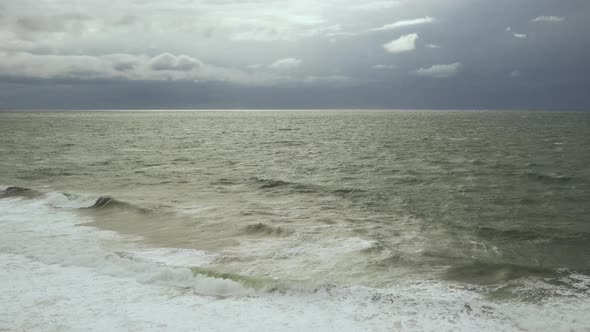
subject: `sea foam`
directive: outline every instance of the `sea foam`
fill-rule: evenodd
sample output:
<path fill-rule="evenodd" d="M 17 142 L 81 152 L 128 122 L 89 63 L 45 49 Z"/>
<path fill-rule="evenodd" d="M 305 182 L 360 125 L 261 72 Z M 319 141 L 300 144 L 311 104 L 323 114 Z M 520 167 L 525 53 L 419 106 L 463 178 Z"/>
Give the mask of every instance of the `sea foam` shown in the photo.
<path fill-rule="evenodd" d="M 184 264 L 205 266 L 215 258 L 214 254 L 179 249 L 142 247 L 115 233 L 84 226 L 85 220 L 73 210 L 53 207 L 63 198 L 52 196 L 39 199 L 5 198 L 0 201 L 0 329 L 33 331 L 62 330 L 223 331 L 231 330 L 250 331 L 270 330 L 293 331 L 308 330 L 331 331 L 423 331 L 456 330 L 472 331 L 525 330 L 548 331 L 565 330 L 582 331 L 590 328 L 590 324 L 581 318 L 590 310 L 588 297 L 561 296 L 542 303 L 490 301 L 477 287 L 466 288 L 454 283 L 430 280 L 400 281 L 399 285 L 386 289 L 342 285 L 320 288 L 316 292 L 260 293 L 234 281 L 196 275 Z M 371 245 L 360 240 L 344 244 L 348 248 L 355 250 Z"/>

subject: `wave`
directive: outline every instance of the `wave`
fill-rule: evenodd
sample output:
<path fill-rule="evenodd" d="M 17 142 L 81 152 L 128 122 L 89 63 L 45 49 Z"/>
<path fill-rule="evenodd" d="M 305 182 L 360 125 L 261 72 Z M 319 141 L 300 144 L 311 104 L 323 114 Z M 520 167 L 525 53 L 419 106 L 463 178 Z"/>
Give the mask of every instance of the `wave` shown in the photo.
<path fill-rule="evenodd" d="M 377 241 L 374 241 L 370 246 L 366 248 L 361 250 L 362 253 L 372 254 L 373 253 L 380 253 L 386 250 L 386 246 L 384 246 L 381 242 Z"/>
<path fill-rule="evenodd" d="M 559 269 L 546 268 L 538 266 L 532 266 L 512 264 L 499 264 L 478 262 L 475 263 L 451 267 L 444 272 L 444 278 L 450 280 L 484 285 L 499 284 L 508 281 L 523 278 L 535 277 L 546 278 L 554 278 L 565 277 L 572 273 L 567 270 Z"/>
<path fill-rule="evenodd" d="M 134 249 L 124 246 L 107 250 L 100 243 L 104 240 L 114 243 L 125 238 L 119 234 L 90 227 L 72 227 L 81 221 L 78 215 L 69 209 L 51 210 L 52 206 L 82 209 L 104 209 L 115 204 L 123 204 L 103 196 L 71 199 L 62 193 L 50 192 L 39 196 L 36 200 L 0 200 L 0 209 L 5 209 L 20 218 L 3 218 L 0 212 L 2 231 L 0 238 L 4 250 L 12 253 L 26 256 L 47 264 L 58 264 L 62 266 L 76 266 L 94 269 L 101 274 L 119 277 L 130 277 L 141 283 L 162 285 L 191 290 L 202 295 L 227 296 L 249 296 L 271 292 L 282 292 L 307 293 L 316 291 L 317 286 L 311 282 L 255 277 L 218 271 L 212 268 L 201 266 L 213 263 L 217 260 L 216 254 L 197 250 L 166 248 L 138 248 Z M 30 192 L 25 188 L 2 189 L 2 193 Z M 253 229 L 259 231 L 273 228 L 254 225 Z M 21 232 L 23 227 L 31 227 L 35 232 Z M 48 221 L 39 223 L 39 220 Z"/>
<path fill-rule="evenodd" d="M 80 195 L 62 192 L 44 192 L 29 188 L 14 186 L 0 188 L 0 199 L 7 198 L 14 198 L 16 197 L 28 199 L 36 199 L 41 201 L 47 205 L 57 208 L 78 209 L 129 209 L 138 212 L 146 212 L 150 210 L 143 208 L 121 201 L 109 196 L 104 196 Z"/>
<path fill-rule="evenodd" d="M 88 252 L 97 248 L 88 248 L 84 250 L 61 250 L 59 245 L 52 244 L 50 249 L 56 251 L 51 256 L 47 250 L 37 251 L 38 246 L 30 246 L 36 251 L 27 253 L 49 263 L 58 263 L 62 265 L 90 266 L 99 268 L 108 275 L 130 275 L 142 283 L 152 283 L 184 288 L 190 288 L 203 295 L 230 296 L 253 295 L 257 293 L 278 292 L 284 293 L 288 292 L 303 293 L 315 292 L 318 288 L 314 283 L 306 281 L 282 280 L 270 278 L 254 277 L 239 274 L 223 272 L 188 263 L 187 257 L 194 258 L 195 254 L 178 249 L 164 250 L 121 250 L 108 253 L 96 251 L 91 259 Z M 140 211 L 144 209 L 108 196 L 87 196 L 53 191 L 44 192 L 22 187 L 11 186 L 9 187 L 0 187 L 0 198 L 7 198 L 5 204 L 17 207 L 26 206 L 33 209 L 30 214 L 23 210 L 23 217 L 27 219 L 40 219 L 36 212 L 54 208 L 59 209 L 51 213 L 52 218 L 76 218 L 72 215 L 68 215 L 72 210 L 109 212 L 113 209 L 122 209 L 128 211 Z M 292 230 L 260 223 L 245 225 L 242 230 L 245 234 L 268 236 L 285 236 L 291 234 Z M 59 231 L 60 227 L 59 223 L 51 223 L 56 227 L 50 227 L 49 232 Z M 66 246 L 77 245 L 77 239 L 73 239 Z M 107 232 L 97 230 L 89 232 L 100 234 Z M 25 200 L 9 201 L 10 198 L 22 198 Z M 205 265 L 215 261 L 207 262 L 203 259 Z M 56 238 L 49 236 L 48 241 Z M 178 265 L 178 260 L 185 262 Z M 71 223 L 78 224 L 79 220 Z M 76 253 L 70 256 L 70 252 Z"/>
<path fill-rule="evenodd" d="M 280 180 L 257 177 L 253 177 L 249 179 L 259 188 L 257 189 L 272 191 L 286 191 L 290 193 L 319 194 L 323 195 L 346 196 L 366 192 L 366 190 L 354 188 L 330 188 L 325 186 Z"/>
<path fill-rule="evenodd" d="M 141 284 L 156 284 L 191 290 L 199 294 L 221 296 L 242 296 L 255 294 L 254 290 L 229 279 L 215 278 L 193 274 L 189 267 L 164 264 L 149 258 L 149 253 L 143 257 L 134 253 L 127 254 L 110 246 L 121 241 L 121 249 L 125 250 L 129 247 L 124 244 L 125 237 L 115 233 L 90 227 L 76 227 L 81 221 L 80 217 L 71 210 L 52 210 L 50 205 L 40 204 L 34 200 L 22 200 L 18 201 L 0 200 L 0 211 L 8 211 L 12 217 L 8 217 L 0 212 L 0 240 L 3 252 L 30 258 L 44 264 L 88 268 L 102 275 L 134 279 Z M 102 244 L 108 240 L 111 250 Z M 35 231 L 22 232 L 22 229 L 30 229 Z"/>
<path fill-rule="evenodd" d="M 219 185 L 226 186 L 239 184 L 237 182 L 231 179 L 223 178 L 222 178 L 215 181 L 211 182 L 212 185 Z"/>
<path fill-rule="evenodd" d="M 321 289 L 326 289 L 331 287 L 331 285 L 316 285 L 309 281 L 294 281 L 272 278 L 251 277 L 235 273 L 220 272 L 211 268 L 203 267 L 192 267 L 191 270 L 195 276 L 204 276 L 209 278 L 225 280 L 236 282 L 246 288 L 265 293 L 271 293 L 275 292 L 284 293 L 290 292 L 301 293 L 314 293 Z"/>
<path fill-rule="evenodd" d="M 544 239 L 548 236 L 540 232 L 529 230 L 500 230 L 489 227 L 478 227 L 475 232 L 477 236 L 482 238 L 495 240 L 496 239 L 524 240 L 531 240 Z"/>
<path fill-rule="evenodd" d="M 262 142 L 259 144 L 268 145 L 275 145 L 294 146 L 305 145 L 306 143 L 305 141 L 295 140 L 283 140 L 281 141 L 272 141 Z"/>
<path fill-rule="evenodd" d="M 29 188 L 14 186 L 8 186 L 0 188 L 0 199 L 3 198 L 15 197 L 34 198 L 42 195 L 42 193 Z"/>
<path fill-rule="evenodd" d="M 258 186 L 258 188 L 263 189 L 288 188 L 292 189 L 299 192 L 315 192 L 320 188 L 313 185 L 309 185 L 295 182 L 291 182 L 287 181 L 270 179 L 266 178 L 253 177 L 251 178 Z"/>
<path fill-rule="evenodd" d="M 573 178 L 568 176 L 556 174 L 554 173 L 542 173 L 535 171 L 529 171 L 524 174 L 524 175 L 530 179 L 545 182 L 568 182 L 573 180 Z"/>
<path fill-rule="evenodd" d="M 245 226 L 244 231 L 248 234 L 272 235 L 281 236 L 291 234 L 294 232 L 279 226 L 270 226 L 263 223 L 255 223 L 257 224 L 252 224 Z"/>
<path fill-rule="evenodd" d="M 547 229 L 523 230 L 519 229 L 505 230 L 501 230 L 490 227 L 478 227 L 475 231 L 476 235 L 481 238 L 491 240 L 530 241 L 541 240 L 590 240 L 590 233 L 580 232 L 567 231 L 556 229 Z"/>
<path fill-rule="evenodd" d="M 108 209 L 129 210 L 138 213 L 146 214 L 152 212 L 152 210 L 144 207 L 140 207 L 114 198 L 109 196 L 100 196 L 93 198 L 95 203 L 90 206 L 80 208 L 87 209 L 102 209 L 100 210 Z M 81 196 L 72 195 L 71 197 L 78 200 Z"/>

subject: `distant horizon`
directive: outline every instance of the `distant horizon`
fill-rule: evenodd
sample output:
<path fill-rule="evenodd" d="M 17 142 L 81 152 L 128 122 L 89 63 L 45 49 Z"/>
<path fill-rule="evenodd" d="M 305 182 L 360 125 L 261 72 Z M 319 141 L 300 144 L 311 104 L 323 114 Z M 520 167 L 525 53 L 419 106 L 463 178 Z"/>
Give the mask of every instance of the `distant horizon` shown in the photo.
<path fill-rule="evenodd" d="M 332 111 L 336 112 L 341 111 L 364 111 L 387 112 L 404 112 L 421 111 L 444 112 L 582 112 L 582 113 L 590 111 L 590 109 L 458 109 L 450 108 L 446 109 L 418 108 L 414 109 L 402 108 L 311 108 L 306 109 L 300 108 L 284 108 L 280 109 L 268 108 L 249 109 L 233 108 L 205 109 L 149 109 L 93 109 L 73 109 L 0 109 L 0 113 L 35 112 L 299 112 Z"/>

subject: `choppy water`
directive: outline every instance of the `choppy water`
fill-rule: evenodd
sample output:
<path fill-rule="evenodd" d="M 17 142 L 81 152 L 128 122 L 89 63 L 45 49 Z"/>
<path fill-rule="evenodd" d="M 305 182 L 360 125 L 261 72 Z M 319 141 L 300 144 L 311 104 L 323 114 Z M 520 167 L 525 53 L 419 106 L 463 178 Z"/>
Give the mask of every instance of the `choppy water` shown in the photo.
<path fill-rule="evenodd" d="M 270 308 L 292 305 L 291 310 L 305 311 L 312 302 L 337 308 L 317 319 L 354 317 L 339 309 L 345 306 L 367 312 L 346 327 L 377 330 L 420 330 L 437 327 L 492 330 L 589 329 L 581 314 L 590 308 L 590 136 L 590 114 L 534 112 L 168 112 L 0 113 L 0 201 L 1 253 L 6 264 L 60 264 L 66 268 L 91 269 L 95 278 L 130 278 L 144 287 L 155 285 L 193 290 L 183 296 L 224 295 L 238 301 L 260 301 Z M 314 328 L 292 317 L 284 329 Z M 558 322 L 552 325 L 542 319 L 541 309 Z M 335 325 L 316 325 L 315 329 L 343 329 Z M 299 302 L 283 299 L 297 295 Z"/>

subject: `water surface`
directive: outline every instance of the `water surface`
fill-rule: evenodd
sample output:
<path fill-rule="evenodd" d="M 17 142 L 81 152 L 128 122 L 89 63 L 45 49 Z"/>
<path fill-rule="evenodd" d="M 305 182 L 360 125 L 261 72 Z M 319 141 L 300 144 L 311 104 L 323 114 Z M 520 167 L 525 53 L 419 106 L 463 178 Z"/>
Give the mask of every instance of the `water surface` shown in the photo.
<path fill-rule="evenodd" d="M 331 111 L 307 112 L 162 112 L 0 113 L 0 184 L 6 185 L 0 197 L 17 205 L 38 200 L 58 212 L 68 211 L 85 221 L 84 225 L 112 231 L 124 237 L 107 250 L 123 257 L 141 258 L 130 248 L 184 250 L 209 257 L 196 263 L 180 264 L 196 275 L 237 282 L 247 288 L 266 291 L 331 287 L 367 287 L 384 291 L 408 282 L 434 282 L 474 291 L 490 301 L 543 304 L 574 296 L 588 306 L 590 265 L 590 220 L 587 209 L 590 198 L 590 114 L 554 112 Z M 9 252 L 27 253 L 11 247 Z"/>

